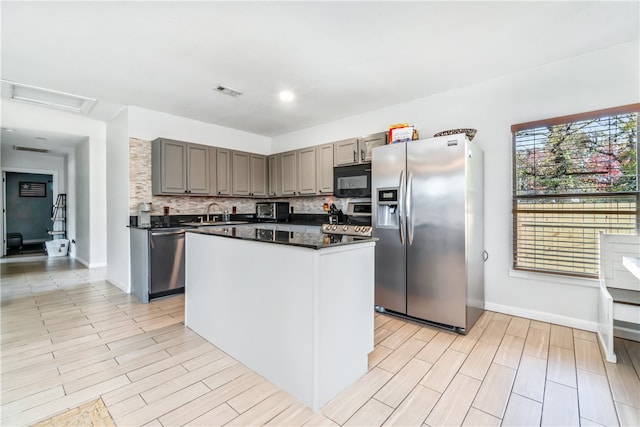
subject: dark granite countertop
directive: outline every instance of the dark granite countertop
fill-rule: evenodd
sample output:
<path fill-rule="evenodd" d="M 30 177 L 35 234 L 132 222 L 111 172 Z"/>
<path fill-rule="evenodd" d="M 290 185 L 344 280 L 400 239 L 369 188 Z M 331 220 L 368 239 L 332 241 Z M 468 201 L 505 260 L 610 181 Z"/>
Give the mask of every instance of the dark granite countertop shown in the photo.
<path fill-rule="evenodd" d="M 253 223 L 239 226 L 223 227 L 205 227 L 185 230 L 194 233 L 253 241 L 258 241 L 268 243 L 296 246 L 313 249 L 321 249 L 345 245 L 372 242 L 376 242 L 378 238 L 368 237 L 348 236 L 323 234 L 319 229 L 315 232 L 283 231 L 275 229 L 267 224 L 257 224 Z"/>

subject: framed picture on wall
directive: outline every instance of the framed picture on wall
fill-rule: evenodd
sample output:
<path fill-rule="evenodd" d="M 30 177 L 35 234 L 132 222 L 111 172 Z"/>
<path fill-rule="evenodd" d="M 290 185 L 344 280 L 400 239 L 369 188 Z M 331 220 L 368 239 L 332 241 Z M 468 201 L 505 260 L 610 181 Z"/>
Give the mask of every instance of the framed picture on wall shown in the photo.
<path fill-rule="evenodd" d="M 46 197 L 46 183 L 36 182 L 19 182 L 19 197 Z"/>

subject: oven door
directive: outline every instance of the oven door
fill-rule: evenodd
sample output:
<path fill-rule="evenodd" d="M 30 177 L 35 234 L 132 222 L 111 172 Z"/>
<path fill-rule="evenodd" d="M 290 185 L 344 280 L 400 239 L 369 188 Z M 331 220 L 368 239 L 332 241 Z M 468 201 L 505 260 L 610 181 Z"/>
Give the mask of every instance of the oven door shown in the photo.
<path fill-rule="evenodd" d="M 371 164 L 334 167 L 334 196 L 339 197 L 362 197 L 371 198 Z"/>

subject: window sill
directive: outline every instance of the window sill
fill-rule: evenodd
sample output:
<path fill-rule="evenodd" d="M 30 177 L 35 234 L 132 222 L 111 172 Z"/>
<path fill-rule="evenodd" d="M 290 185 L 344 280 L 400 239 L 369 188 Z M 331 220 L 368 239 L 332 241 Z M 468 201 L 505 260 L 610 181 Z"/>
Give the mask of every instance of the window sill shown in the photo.
<path fill-rule="evenodd" d="M 599 279 L 580 278 L 547 273 L 524 271 L 509 269 L 509 277 L 531 280 L 542 281 L 550 283 L 578 286 L 582 287 L 597 288 L 599 285 Z"/>

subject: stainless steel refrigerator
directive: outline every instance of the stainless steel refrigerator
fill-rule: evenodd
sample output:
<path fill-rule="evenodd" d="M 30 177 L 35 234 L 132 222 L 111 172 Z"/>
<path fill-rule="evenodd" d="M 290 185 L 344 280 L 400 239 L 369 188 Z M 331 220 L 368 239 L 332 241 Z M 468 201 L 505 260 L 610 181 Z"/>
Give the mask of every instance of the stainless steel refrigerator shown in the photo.
<path fill-rule="evenodd" d="M 375 303 L 377 311 L 387 311 L 434 323 L 466 333 L 481 315 L 484 308 L 484 261 L 483 204 L 483 151 L 462 134 L 381 146 L 373 149 L 372 160 L 372 216 L 373 236 L 378 238 L 375 255 Z"/>

